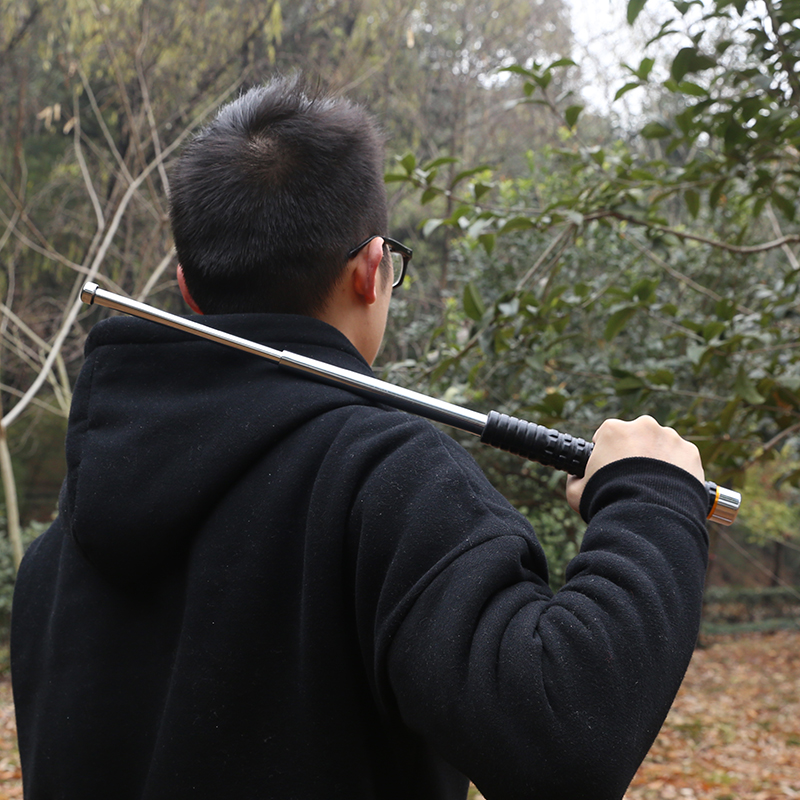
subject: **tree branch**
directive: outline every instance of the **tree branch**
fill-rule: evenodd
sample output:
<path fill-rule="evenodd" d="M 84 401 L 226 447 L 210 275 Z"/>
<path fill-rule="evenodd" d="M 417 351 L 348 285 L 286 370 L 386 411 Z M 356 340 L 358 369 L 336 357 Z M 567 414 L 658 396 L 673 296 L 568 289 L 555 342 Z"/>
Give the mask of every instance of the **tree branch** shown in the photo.
<path fill-rule="evenodd" d="M 87 280 L 94 280 L 98 273 L 128 205 L 140 186 L 148 177 L 173 151 L 177 149 L 191 132 L 212 110 L 220 104 L 222 98 L 216 98 L 198 113 L 190 125 L 162 152 L 161 156 L 155 159 L 132 181 L 121 200 L 114 216 L 108 227 L 102 242 L 87 273 Z M 28 406 L 47 378 L 70 330 L 83 306 L 83 302 L 77 296 L 65 317 L 41 371 L 24 395 L 11 411 L 2 418 L 2 425 L 8 428 Z M 226 90 L 223 97 L 235 90 L 235 85 Z M 79 284 L 74 294 L 79 292 Z"/>
<path fill-rule="evenodd" d="M 605 210 L 586 215 L 585 220 L 590 221 L 605 218 L 613 218 L 639 226 L 657 230 L 664 233 L 673 235 L 683 240 L 696 241 L 726 251 L 744 255 L 756 254 L 779 248 L 791 243 L 800 243 L 800 234 L 785 235 L 775 240 L 757 245 L 748 246 L 734 245 L 647 221 L 611 210 Z"/>

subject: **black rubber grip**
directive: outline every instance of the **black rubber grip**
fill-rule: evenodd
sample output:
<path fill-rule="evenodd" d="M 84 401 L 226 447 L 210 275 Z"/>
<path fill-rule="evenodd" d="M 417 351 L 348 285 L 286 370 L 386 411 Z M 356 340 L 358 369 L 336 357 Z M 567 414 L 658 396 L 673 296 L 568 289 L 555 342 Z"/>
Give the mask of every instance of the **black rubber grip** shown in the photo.
<path fill-rule="evenodd" d="M 487 422 L 481 435 L 481 441 L 492 446 L 566 472 L 579 478 L 583 477 L 587 463 L 593 449 L 593 443 L 537 424 L 491 411 L 487 418 Z M 708 504 L 707 515 L 711 515 L 717 502 L 717 485 L 707 481 L 705 485 L 708 495 Z"/>
<path fill-rule="evenodd" d="M 481 435 L 481 441 L 492 446 L 582 478 L 593 447 L 592 443 L 528 421 L 491 411 L 487 418 L 487 422 Z"/>

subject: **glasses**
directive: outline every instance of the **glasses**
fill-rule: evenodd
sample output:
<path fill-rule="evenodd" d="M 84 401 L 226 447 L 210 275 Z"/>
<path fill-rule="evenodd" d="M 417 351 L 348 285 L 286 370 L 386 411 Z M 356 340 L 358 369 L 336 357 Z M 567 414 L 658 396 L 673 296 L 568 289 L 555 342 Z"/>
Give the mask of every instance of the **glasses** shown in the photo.
<path fill-rule="evenodd" d="M 402 284 L 407 270 L 408 264 L 412 256 L 412 249 L 393 239 L 383 236 L 373 235 L 349 251 L 347 255 L 348 260 L 352 258 L 362 249 L 372 241 L 377 238 L 382 238 L 385 246 L 388 248 L 391 259 L 393 273 L 392 284 L 392 288 L 396 288 Z"/>

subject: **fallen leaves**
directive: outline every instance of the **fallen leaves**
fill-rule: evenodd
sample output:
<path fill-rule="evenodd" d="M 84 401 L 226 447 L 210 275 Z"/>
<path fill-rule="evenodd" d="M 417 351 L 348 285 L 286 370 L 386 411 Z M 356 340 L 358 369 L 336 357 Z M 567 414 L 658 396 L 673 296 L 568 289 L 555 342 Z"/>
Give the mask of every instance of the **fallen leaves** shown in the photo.
<path fill-rule="evenodd" d="M 12 800 L 12 798 L 22 798 L 22 788 L 19 755 L 17 748 L 16 727 L 11 688 L 10 683 L 6 680 L 0 683 L 0 800 Z"/>
<path fill-rule="evenodd" d="M 786 800 L 800 797 L 800 631 L 783 631 L 720 639 L 696 651 L 679 694 L 650 753 L 638 772 L 626 796 L 627 800 L 741 800 Z"/>

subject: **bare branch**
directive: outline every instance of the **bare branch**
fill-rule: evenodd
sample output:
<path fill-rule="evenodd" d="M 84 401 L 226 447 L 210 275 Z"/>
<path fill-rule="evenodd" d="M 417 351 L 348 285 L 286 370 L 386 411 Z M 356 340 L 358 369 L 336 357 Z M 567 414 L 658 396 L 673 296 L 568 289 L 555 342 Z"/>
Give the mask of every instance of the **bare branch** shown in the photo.
<path fill-rule="evenodd" d="M 58 417 L 64 418 L 68 418 L 69 408 L 65 409 L 53 406 L 42 400 L 35 398 L 31 401 L 31 404 L 41 409 Z M 0 383 L 0 390 L 14 396 L 19 397 L 23 397 L 23 392 L 16 388 L 2 383 Z"/>
<path fill-rule="evenodd" d="M 11 218 L 5 218 L 6 224 L 6 228 L 3 234 L 0 238 L 0 252 L 4 248 L 8 240 L 15 231 L 16 227 L 21 215 L 19 208 L 16 208 Z"/>
<path fill-rule="evenodd" d="M 81 265 L 76 263 L 65 257 L 56 251 L 39 245 L 30 239 L 14 226 L 12 229 L 14 235 L 24 244 L 29 248 L 77 272 L 87 272 L 86 268 Z M 0 208 L 0 217 L 11 228 L 11 221 Z"/>
<path fill-rule="evenodd" d="M 15 573 L 19 568 L 23 553 L 20 528 L 17 495 L 12 462 L 8 445 L 6 426 L 0 423 L 0 473 L 5 494 L 6 512 L 8 534 L 12 547 L 12 551 Z"/>
<path fill-rule="evenodd" d="M 108 128 L 93 91 L 89 82 L 79 62 L 76 66 L 84 88 L 107 143 L 116 161 L 126 180 L 129 184 L 133 182 L 133 178 L 128 169 L 124 161 Z"/>
<path fill-rule="evenodd" d="M 190 125 L 162 152 L 161 156 L 153 160 L 137 177 L 130 185 L 122 198 L 95 257 L 86 275 L 89 280 L 95 279 L 128 205 L 140 186 L 148 177 L 173 151 L 177 149 L 191 132 L 214 108 L 218 107 L 224 98 L 235 90 L 241 82 L 241 76 L 234 84 L 227 88 L 223 94 L 209 103 L 198 113 Z M 22 398 L 9 413 L 2 418 L 2 425 L 6 428 L 12 424 L 27 407 L 41 388 L 54 364 L 63 344 L 83 305 L 82 301 L 76 296 L 53 343 L 52 348 L 39 374 Z M 75 293 L 77 296 L 79 289 L 77 285 Z"/>
<path fill-rule="evenodd" d="M 41 5 L 38 1 L 32 4 L 28 15 L 20 24 L 1 55 L 4 58 L 13 51 L 25 36 L 28 31 L 36 20 L 41 11 Z"/>
<path fill-rule="evenodd" d="M 706 287 L 698 283 L 688 276 L 675 269 L 648 248 L 637 242 L 635 238 L 620 234 L 626 241 L 630 242 L 643 254 L 675 279 L 701 294 L 708 297 L 716 302 L 720 302 L 723 298 L 719 295 Z M 750 315 L 756 312 L 743 305 L 737 304 L 737 309 L 741 313 Z"/>
<path fill-rule="evenodd" d="M 782 430 L 766 443 L 757 448 L 755 453 L 743 466 L 743 470 L 747 470 L 760 460 L 764 455 L 777 447 L 780 443 L 796 433 L 800 431 L 800 421 L 791 426 Z"/>
<path fill-rule="evenodd" d="M 576 229 L 576 225 L 570 223 L 559 235 L 554 238 L 539 258 L 523 277 L 519 280 L 515 288 L 515 293 L 519 292 L 528 284 L 531 279 L 546 261 L 550 258 L 554 251 L 558 248 L 559 250 L 557 257 L 563 252 L 564 247 Z"/>
<path fill-rule="evenodd" d="M 800 242 L 800 234 L 787 235 L 773 241 L 749 246 L 734 245 L 673 228 L 654 223 L 610 210 L 605 210 L 584 216 L 586 221 L 590 221 L 609 217 L 676 236 L 680 239 L 694 241 L 711 246 L 715 248 L 743 255 L 750 255 L 765 252 L 782 247 L 788 244 Z"/>
<path fill-rule="evenodd" d="M 149 126 L 155 153 L 158 158 L 161 152 L 161 144 L 156 123 L 151 104 L 149 90 L 142 62 L 142 57 L 149 35 L 149 6 L 145 4 L 144 9 L 143 31 L 141 39 L 135 53 L 135 63 L 145 111 Z M 162 162 L 159 166 L 159 171 L 165 196 L 169 196 L 169 180 Z"/>
<path fill-rule="evenodd" d="M 770 220 L 775 235 L 779 237 L 783 237 L 783 234 L 773 208 L 771 204 L 768 203 L 765 209 Z M 782 249 L 792 267 L 795 271 L 800 270 L 800 263 L 788 244 L 782 244 Z"/>
<path fill-rule="evenodd" d="M 0 328 L 0 336 L 7 338 L 15 349 L 24 347 L 23 343 L 10 338 L 7 332 L 7 322 L 10 321 L 34 342 L 42 351 L 49 352 L 52 346 L 40 337 L 17 315 L 4 303 L 0 303 L 0 309 L 3 313 L 3 324 Z M 51 382 L 57 400 L 63 414 L 68 412 L 71 395 L 69 380 L 63 358 L 60 353 L 57 359 L 58 381 L 52 376 Z M 30 359 L 19 353 L 34 369 L 40 369 L 43 359 L 37 354 L 30 350 Z M 32 359 L 39 358 L 38 364 Z"/>
<path fill-rule="evenodd" d="M 105 220 L 102 208 L 92 182 L 84 156 L 81 141 L 81 122 L 77 91 L 77 89 L 74 94 L 73 110 L 74 122 L 74 144 L 76 157 L 78 161 L 87 191 L 89 194 L 97 219 L 98 228 L 101 232 L 105 227 Z"/>
<path fill-rule="evenodd" d="M 167 255 L 162 260 L 148 279 L 144 287 L 136 299 L 140 301 L 144 301 L 152 290 L 155 285 L 172 262 L 176 254 L 174 246 Z"/>

